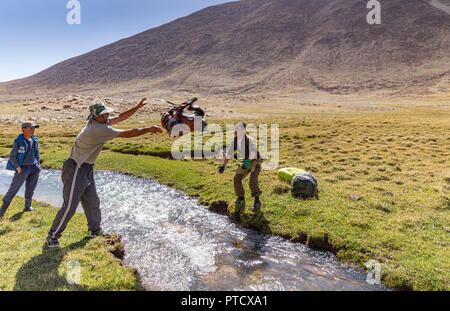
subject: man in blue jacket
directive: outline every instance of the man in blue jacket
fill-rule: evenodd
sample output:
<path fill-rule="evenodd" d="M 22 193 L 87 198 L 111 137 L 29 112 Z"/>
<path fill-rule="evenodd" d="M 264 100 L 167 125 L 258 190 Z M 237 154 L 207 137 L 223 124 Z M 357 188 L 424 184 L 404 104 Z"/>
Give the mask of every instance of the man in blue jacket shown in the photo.
<path fill-rule="evenodd" d="M 24 211 L 26 212 L 35 210 L 31 207 L 32 199 L 37 184 L 41 168 L 40 163 L 38 140 L 36 136 L 34 136 L 35 128 L 39 128 L 39 125 L 36 125 L 32 122 L 24 122 L 22 125 L 22 133 L 15 139 L 6 169 L 17 172 L 14 175 L 13 180 L 7 193 L 3 199 L 3 203 L 0 209 L 0 219 L 2 218 L 13 199 L 23 184 L 26 182 L 25 197 L 25 204 Z"/>

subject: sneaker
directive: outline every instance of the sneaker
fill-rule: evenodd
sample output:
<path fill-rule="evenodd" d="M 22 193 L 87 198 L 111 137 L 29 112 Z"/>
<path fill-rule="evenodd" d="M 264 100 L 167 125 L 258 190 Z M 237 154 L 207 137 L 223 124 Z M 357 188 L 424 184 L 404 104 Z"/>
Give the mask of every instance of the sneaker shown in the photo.
<path fill-rule="evenodd" d="M 47 247 L 52 248 L 58 248 L 59 246 L 59 242 L 57 238 L 53 238 L 50 236 L 48 236 L 46 240 L 46 243 Z"/>
<path fill-rule="evenodd" d="M 23 212 L 29 212 L 36 211 L 38 210 L 31 207 L 27 207 L 23 209 Z"/>
<path fill-rule="evenodd" d="M 98 236 L 103 237 L 107 237 L 110 235 L 105 234 L 102 229 L 100 229 L 94 232 L 91 232 L 89 237 L 91 238 L 100 237 Z"/>
<path fill-rule="evenodd" d="M 258 197 L 256 197 L 254 202 L 252 210 L 256 213 L 260 211 L 261 203 Z"/>

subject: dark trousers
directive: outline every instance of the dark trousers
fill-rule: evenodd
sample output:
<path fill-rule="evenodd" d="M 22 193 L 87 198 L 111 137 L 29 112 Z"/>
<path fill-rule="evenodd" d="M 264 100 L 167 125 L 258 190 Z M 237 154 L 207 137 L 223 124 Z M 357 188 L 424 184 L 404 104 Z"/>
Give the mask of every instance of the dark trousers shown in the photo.
<path fill-rule="evenodd" d="M 2 206 L 0 210 L 0 214 L 4 214 L 19 190 L 24 183 L 26 183 L 25 194 L 25 208 L 31 207 L 32 202 L 32 198 L 37 185 L 41 168 L 40 169 L 39 163 L 35 165 L 25 165 L 21 167 L 21 173 L 15 173 L 11 184 L 9 189 L 7 193 L 4 197 Z"/>
<path fill-rule="evenodd" d="M 63 204 L 61 208 L 57 213 L 49 233 L 54 238 L 59 238 L 66 227 L 68 223 L 75 213 L 79 203 L 81 202 L 88 224 L 88 231 L 95 232 L 100 230 L 101 219 L 100 202 L 97 193 L 94 177 L 94 165 L 86 164 L 78 166 L 76 162 L 70 158 L 64 162 L 62 170 L 63 192 Z"/>

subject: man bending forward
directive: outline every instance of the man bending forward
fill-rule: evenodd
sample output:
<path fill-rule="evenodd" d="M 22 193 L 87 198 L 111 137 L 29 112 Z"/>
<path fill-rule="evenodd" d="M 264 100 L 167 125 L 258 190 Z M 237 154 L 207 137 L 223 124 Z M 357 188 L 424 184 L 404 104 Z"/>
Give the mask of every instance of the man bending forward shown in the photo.
<path fill-rule="evenodd" d="M 88 225 L 88 229 L 91 233 L 91 237 L 102 235 L 100 203 L 95 184 L 94 175 L 94 164 L 104 144 L 109 141 L 117 137 L 128 138 L 139 136 L 150 132 L 155 133 L 160 133 L 163 131 L 157 126 L 151 126 L 146 128 L 123 131 L 112 128 L 111 126 L 127 119 L 131 116 L 139 109 L 146 105 L 144 97 L 137 106 L 121 114 L 115 118 L 109 119 L 109 113 L 114 111 L 107 107 L 101 102 L 94 103 L 90 107 L 90 114 L 87 118 L 88 122 L 86 126 L 77 137 L 73 146 L 69 158 L 64 162 L 62 170 L 63 192 L 63 197 L 64 201 L 61 209 L 58 211 L 46 241 L 47 247 L 59 247 L 58 240 L 76 211 L 78 205 L 80 200 L 87 219 Z"/>

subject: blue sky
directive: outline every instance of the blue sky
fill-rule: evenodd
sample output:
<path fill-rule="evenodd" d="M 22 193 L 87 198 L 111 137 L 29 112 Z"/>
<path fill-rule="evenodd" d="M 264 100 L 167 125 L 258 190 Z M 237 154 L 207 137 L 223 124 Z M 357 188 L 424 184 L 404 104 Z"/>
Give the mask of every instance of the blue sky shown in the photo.
<path fill-rule="evenodd" d="M 90 51 L 105 45 L 166 23 L 209 6 L 231 1 L 232 0 L 77 0 L 81 5 L 81 25 L 68 25 L 66 18 L 70 10 L 65 7 L 70 0 L 0 0 L 0 82 L 21 78 L 34 74 L 64 60 Z"/>

